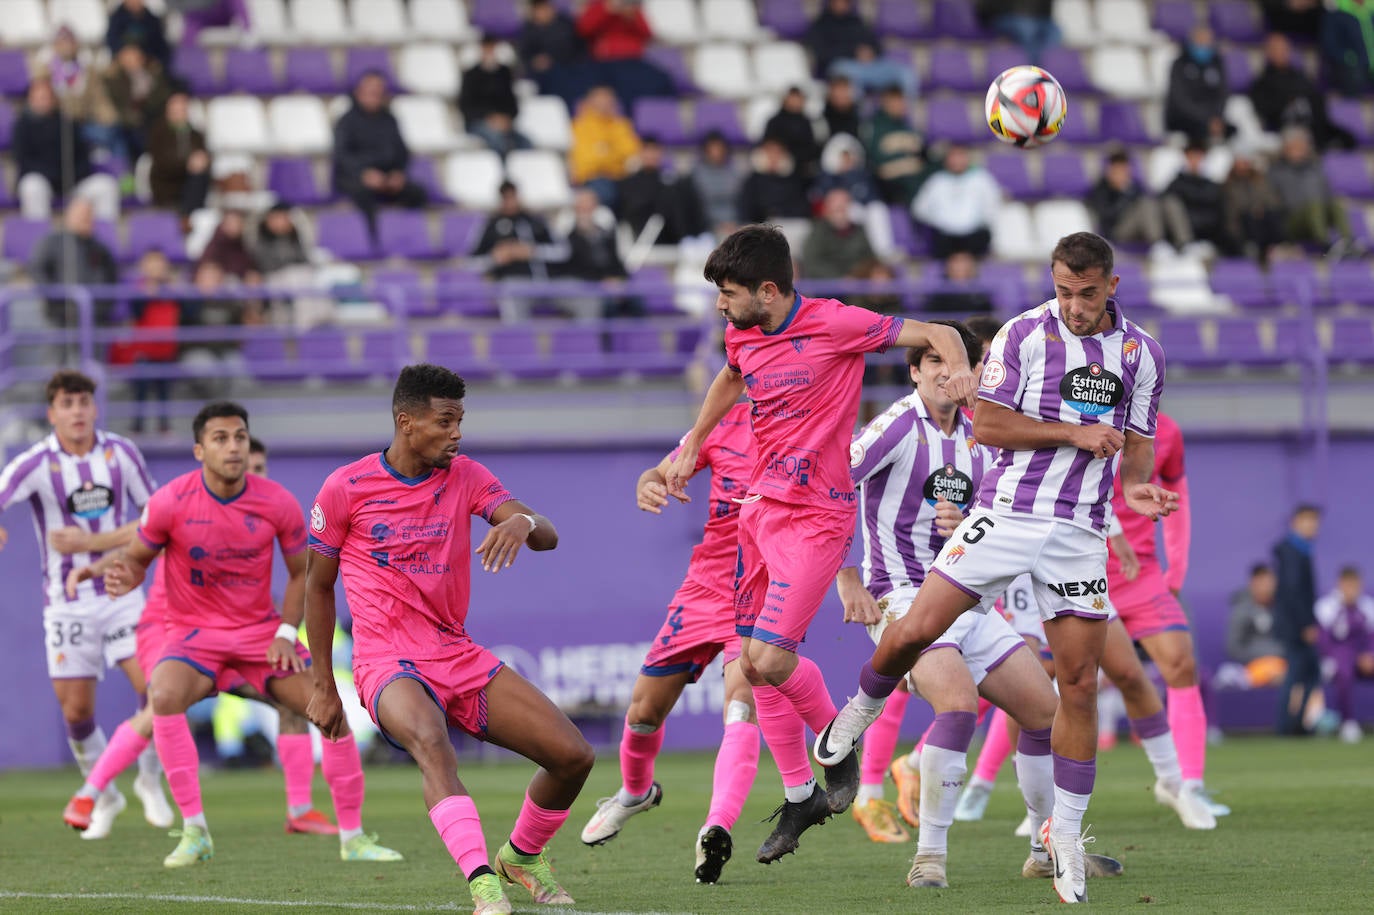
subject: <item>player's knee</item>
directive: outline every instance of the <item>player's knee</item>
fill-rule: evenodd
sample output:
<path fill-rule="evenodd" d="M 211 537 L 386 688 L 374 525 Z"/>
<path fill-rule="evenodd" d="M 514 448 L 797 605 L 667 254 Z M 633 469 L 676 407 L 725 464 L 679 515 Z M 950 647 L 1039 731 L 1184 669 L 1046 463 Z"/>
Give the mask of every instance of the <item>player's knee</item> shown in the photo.
<path fill-rule="evenodd" d="M 730 697 L 727 702 L 724 711 L 724 723 L 727 727 L 732 724 L 741 723 L 753 723 L 755 719 L 755 711 L 752 702 L 738 697 Z"/>
<path fill-rule="evenodd" d="M 1180 654 L 1167 660 L 1163 664 L 1158 664 L 1162 676 L 1169 687 L 1179 688 L 1196 685 L 1197 681 L 1196 664 L 1191 654 Z"/>
<path fill-rule="evenodd" d="M 412 756 L 422 769 L 435 768 L 451 768 L 456 766 L 456 755 L 446 729 L 426 727 L 404 736 L 399 741 Z"/>
<path fill-rule="evenodd" d="M 287 735 L 301 735 L 309 733 L 309 723 L 306 718 L 288 709 L 282 708 L 279 712 L 279 733 Z"/>
<path fill-rule="evenodd" d="M 61 703 L 64 720 L 67 724 L 76 724 L 88 721 L 94 718 L 95 711 L 93 699 L 81 696 L 65 698 Z"/>
<path fill-rule="evenodd" d="M 652 733 L 662 726 L 668 710 L 661 708 L 655 703 L 647 700 L 640 699 L 632 702 L 628 712 L 626 721 L 631 730 L 637 733 Z"/>
<path fill-rule="evenodd" d="M 590 774 L 595 762 L 595 750 L 579 732 L 574 740 L 569 741 L 560 754 L 556 773 L 565 781 L 581 783 Z"/>

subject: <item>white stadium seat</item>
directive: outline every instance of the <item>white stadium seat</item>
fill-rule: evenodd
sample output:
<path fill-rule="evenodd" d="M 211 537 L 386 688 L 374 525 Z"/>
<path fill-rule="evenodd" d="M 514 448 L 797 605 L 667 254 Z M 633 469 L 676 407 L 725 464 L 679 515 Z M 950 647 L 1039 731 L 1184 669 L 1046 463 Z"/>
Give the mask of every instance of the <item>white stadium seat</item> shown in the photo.
<path fill-rule="evenodd" d="M 211 98 L 206 105 L 206 136 L 208 149 L 213 153 L 230 152 L 265 153 L 269 151 L 267 117 L 262 103 L 257 97 L 246 95 L 224 95 Z"/>
<path fill-rule="evenodd" d="M 762 39 L 766 35 L 759 25 L 755 3 L 751 0 L 702 0 L 701 17 L 705 39 L 744 41 L 749 42 Z"/>
<path fill-rule="evenodd" d="M 1039 256 L 1039 248 L 1034 239 L 1034 230 L 1029 209 L 1025 204 L 1013 201 L 1007 201 L 999 208 L 996 219 L 992 227 L 992 250 L 994 255 L 1001 259 L 1016 261 L 1036 260 Z"/>
<path fill-rule="evenodd" d="M 289 23 L 284 0 L 247 0 L 250 26 L 254 38 L 270 45 L 280 45 L 294 43 L 296 36 Z"/>
<path fill-rule="evenodd" d="M 456 57 L 451 45 L 440 43 L 416 43 L 403 45 L 399 50 L 397 64 L 397 78 L 401 86 L 413 93 L 434 94 L 456 99 L 460 87 L 461 77 Z"/>
<path fill-rule="evenodd" d="M 1094 85 L 1108 95 L 1128 99 L 1140 99 L 1156 97 L 1158 93 L 1148 73 L 1143 53 L 1138 48 L 1121 45 L 1099 47 L 1090 54 L 1090 77 Z"/>
<path fill-rule="evenodd" d="M 321 155 L 329 153 L 332 148 L 332 127 L 323 103 L 317 96 L 298 94 L 274 97 L 268 104 L 268 117 L 274 151 L 292 155 Z"/>
<path fill-rule="evenodd" d="M 503 169 L 501 160 L 497 153 L 487 149 L 458 152 L 450 155 L 445 163 L 443 179 L 445 192 L 461 206 L 470 209 L 485 211 L 495 208 L 498 202 L 498 189 L 503 179 Z"/>
<path fill-rule="evenodd" d="M 101 0 L 49 0 L 48 19 L 54 29 L 64 23 L 71 28 L 79 42 L 83 44 L 103 44 L 107 28 L 107 19 L 106 6 Z M 10 3 L 4 3 L 3 15 L 8 16 Z"/>
<path fill-rule="evenodd" d="M 459 43 L 473 39 L 476 33 L 469 22 L 466 6 L 461 0 L 410 0 L 409 6 L 412 29 L 415 35 L 431 40 Z"/>
<path fill-rule="evenodd" d="M 401 0 L 349 0 L 349 18 L 352 24 L 354 39 L 359 42 L 377 44 L 401 44 L 412 36 Z"/>
<path fill-rule="evenodd" d="M 1053 6 L 1053 20 L 1059 27 L 1062 33 L 1064 44 L 1070 47 L 1085 48 L 1096 44 L 1098 40 L 1098 32 L 1092 6 L 1089 0 L 1056 0 Z"/>
<path fill-rule="evenodd" d="M 397 120 L 403 138 L 413 153 L 428 155 L 450 153 L 467 145 L 466 137 L 455 131 L 452 116 L 445 99 L 431 95 L 403 95 L 395 97 L 389 106 Z"/>
<path fill-rule="evenodd" d="M 1036 258 L 1048 260 L 1058 239 L 1075 232 L 1093 231 L 1094 227 L 1091 215 L 1084 204 L 1078 200 L 1047 200 L 1036 205 L 1033 212 L 1034 235 L 1032 243 L 1036 248 Z"/>
<path fill-rule="evenodd" d="M 1158 97 L 1162 97 L 1166 94 L 1169 82 L 1169 77 L 1172 66 L 1179 55 L 1179 49 L 1171 45 L 1160 45 L 1150 49 L 1147 66 L 1149 82 L 1153 93 Z"/>
<path fill-rule="evenodd" d="M 547 150 L 516 150 L 507 155 L 506 176 L 517 187 L 521 201 L 532 210 L 550 210 L 571 205 L 572 195 L 563 158 L 557 153 Z"/>
<path fill-rule="evenodd" d="M 693 78 L 696 85 L 709 95 L 733 99 L 741 99 L 754 96 L 759 88 L 753 84 L 748 57 L 741 45 L 722 43 L 701 45 L 695 51 L 693 66 Z"/>
<path fill-rule="evenodd" d="M 1180 172 L 1184 163 L 1183 151 L 1175 146 L 1163 145 L 1153 149 L 1150 153 L 1146 169 L 1145 184 L 1151 191 L 1162 192 Z"/>
<path fill-rule="evenodd" d="M 1099 39 L 1103 41 L 1139 45 L 1155 44 L 1164 38 L 1161 34 L 1154 31 L 1150 24 L 1149 12 L 1143 0 L 1098 0 L 1095 19 L 1098 27 Z"/>
<path fill-rule="evenodd" d="M 26 46 L 44 44 L 51 40 L 53 30 L 49 27 L 45 10 L 40 0 L 9 0 L 4 6 L 3 15 L 0 15 L 0 44 L 8 46 Z"/>
<path fill-rule="evenodd" d="M 291 20 L 298 39 L 315 44 L 333 45 L 351 43 L 355 38 L 346 18 L 342 0 L 291 0 Z"/>
<path fill-rule="evenodd" d="M 656 40 L 673 45 L 694 44 L 702 40 L 703 32 L 695 0 L 644 0 L 643 11 Z"/>
<path fill-rule="evenodd" d="M 755 77 L 754 90 L 783 92 L 796 85 L 804 89 L 812 82 L 811 69 L 802 46 L 794 42 L 778 41 L 757 45 L 753 52 L 753 70 Z"/>
<path fill-rule="evenodd" d="M 536 148 L 565 151 L 571 146 L 571 126 L 567 107 L 563 100 L 556 96 L 533 96 L 522 100 L 515 124 L 516 130 L 526 136 Z"/>
<path fill-rule="evenodd" d="M 746 103 L 742 118 L 742 126 L 746 136 L 752 142 L 757 142 L 761 140 L 768 121 L 779 112 L 781 105 L 781 97 L 774 95 L 759 95 L 752 98 Z"/>

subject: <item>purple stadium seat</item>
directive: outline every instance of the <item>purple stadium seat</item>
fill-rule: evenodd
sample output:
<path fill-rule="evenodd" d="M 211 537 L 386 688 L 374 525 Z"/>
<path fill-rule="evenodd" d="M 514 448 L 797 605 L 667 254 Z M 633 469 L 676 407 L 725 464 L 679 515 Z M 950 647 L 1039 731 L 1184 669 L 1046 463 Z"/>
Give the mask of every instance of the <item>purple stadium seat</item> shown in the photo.
<path fill-rule="evenodd" d="M 1155 142 L 1146 127 L 1138 103 L 1131 101 L 1117 101 L 1103 101 L 1099 114 L 1099 128 L 1100 136 L 1112 142 L 1131 145 L 1147 145 Z"/>
<path fill-rule="evenodd" d="M 497 317 L 498 311 L 495 290 L 481 285 L 483 278 L 479 272 L 462 268 L 445 268 L 437 271 L 435 277 L 435 293 L 436 303 L 441 313 L 473 317 Z"/>
<path fill-rule="evenodd" d="M 927 107 L 927 120 L 925 134 L 928 140 L 943 139 L 967 143 L 984 140 L 988 136 L 986 127 L 981 124 L 974 124 L 970 115 L 969 104 L 963 96 L 955 98 L 934 98 L 929 101 Z"/>
<path fill-rule="evenodd" d="M 493 374 L 489 365 L 478 358 L 472 331 L 465 329 L 440 329 L 426 335 L 426 349 L 424 357 L 427 361 L 444 366 L 462 375 L 465 379 L 488 378 Z"/>
<path fill-rule="evenodd" d="M 477 242 L 484 225 L 484 218 L 481 214 L 454 210 L 443 213 L 441 224 L 441 245 L 448 255 L 460 257 L 470 254 Z"/>
<path fill-rule="evenodd" d="M 618 374 L 620 370 L 608 359 L 603 349 L 602 334 L 599 328 L 579 326 L 567 326 L 554 329 L 550 336 L 550 357 L 553 367 L 561 372 L 571 372 L 582 378 L 603 378 Z"/>
<path fill-rule="evenodd" d="M 1082 56 L 1075 48 L 1057 47 L 1046 50 L 1040 65 L 1054 76 L 1067 93 L 1090 93 L 1096 95 L 1098 91 L 1093 83 L 1083 62 Z"/>
<path fill-rule="evenodd" d="M 1199 321 L 1192 319 L 1163 319 L 1158 326 L 1157 339 L 1164 349 L 1171 364 L 1193 368 L 1216 368 L 1225 361 L 1210 353 L 1203 340 Z"/>
<path fill-rule="evenodd" d="M 680 49 L 666 45 L 656 44 L 646 48 L 644 59 L 668 73 L 673 81 L 677 95 L 695 95 L 698 91 L 691 75 L 690 69 Z"/>
<path fill-rule="evenodd" d="M 1176 41 L 1182 42 L 1187 36 L 1196 23 L 1195 4 L 1190 0 L 1158 0 L 1155 6 L 1153 21 L 1154 28 L 1163 32 Z"/>
<path fill-rule="evenodd" d="M 1277 304 L 1269 289 L 1268 281 L 1256 262 L 1244 259 L 1223 259 L 1215 262 L 1210 272 L 1211 286 L 1214 292 L 1229 296 L 1241 309 L 1249 309 L 1273 307 Z"/>
<path fill-rule="evenodd" d="M 760 0 L 758 14 L 761 25 L 772 30 L 782 38 L 789 39 L 798 39 L 803 35 L 810 23 L 804 4 L 799 0 Z"/>
<path fill-rule="evenodd" d="M 1255 69 L 1247 49 L 1242 47 L 1231 47 L 1223 50 L 1223 58 L 1228 86 L 1232 92 L 1241 93 L 1246 92 L 1255 79 Z"/>
<path fill-rule="evenodd" d="M 1374 182 L 1371 181 L 1364 152 L 1327 152 L 1323 158 L 1324 170 L 1333 191 L 1338 195 L 1364 199 L 1374 196 Z"/>
<path fill-rule="evenodd" d="M 120 243 L 119 223 L 110 220 L 96 219 L 93 234 L 95 238 L 106 246 L 117 258 L 122 253 L 123 249 Z"/>
<path fill-rule="evenodd" d="M 408 336 L 400 336 L 393 330 L 380 330 L 366 333 L 362 337 L 362 367 L 371 375 L 393 376 L 401 367 L 414 361 Z"/>
<path fill-rule="evenodd" d="M 208 51 L 202 47 L 191 45 L 177 45 L 173 69 L 176 75 L 187 84 L 194 95 L 201 96 L 209 96 L 222 93 L 224 89 L 222 82 L 214 73 Z"/>
<path fill-rule="evenodd" d="M 317 217 L 316 226 L 317 244 L 334 255 L 338 259 L 344 261 L 369 260 L 377 256 L 363 216 L 354 209 L 321 212 Z"/>
<path fill-rule="evenodd" d="M 1214 0 L 1209 4 L 1211 25 L 1220 38 L 1241 43 L 1255 44 L 1261 40 L 1265 31 L 1259 4 L 1246 0 Z"/>
<path fill-rule="evenodd" d="M 880 36 L 889 36 L 907 39 L 937 37 L 937 33 L 932 30 L 931 24 L 920 5 L 908 0 L 879 0 L 876 15 L 874 19 L 874 27 Z"/>
<path fill-rule="evenodd" d="M 1024 152 L 995 152 L 987 154 L 984 164 L 1010 198 L 1020 200 L 1032 199 L 1039 196 L 1039 191 L 1032 179 L 1029 171 L 1028 160 Z"/>
<path fill-rule="evenodd" d="M 1331 121 L 1349 131 L 1363 144 L 1374 144 L 1374 133 L 1365 117 L 1362 99 L 1349 99 L 1334 95 L 1330 95 L 1327 102 L 1329 117 Z"/>
<path fill-rule="evenodd" d="M 314 206 L 327 202 L 330 196 L 321 192 L 317 185 L 312 164 L 309 159 L 271 159 L 268 165 L 267 187 L 280 201 L 293 206 Z"/>
<path fill-rule="evenodd" d="M 1000 74 L 1010 68 L 1027 64 L 1028 62 L 1024 51 L 1016 46 L 999 44 L 988 49 L 985 62 L 984 75 L 984 84 L 989 83 Z M 1058 79 L 1058 72 L 1051 71 L 1055 75 Z"/>
<path fill-rule="evenodd" d="M 534 328 L 526 326 L 504 326 L 493 329 L 488 335 L 488 360 L 494 369 L 521 378 L 544 378 L 555 377 L 559 371 L 542 357 Z"/>
<path fill-rule="evenodd" d="M 0 150 L 8 150 L 11 145 L 15 114 L 13 108 L 7 101 L 0 99 Z"/>
<path fill-rule="evenodd" d="M 18 264 L 26 264 L 34 248 L 53 228 L 52 223 L 45 219 L 25 219 L 17 217 L 4 219 L 3 226 L 4 235 L 2 252 L 5 260 Z"/>
<path fill-rule="evenodd" d="M 337 94 L 349 91 L 350 87 L 345 85 L 338 76 L 329 49 L 310 47 L 295 47 L 286 50 L 283 82 L 288 91 L 325 95 Z"/>
<path fill-rule="evenodd" d="M 383 255 L 422 260 L 442 257 L 446 253 L 432 241 L 427 215 L 421 210 L 397 209 L 389 208 L 381 210 L 378 216 L 378 243 Z"/>
<path fill-rule="evenodd" d="M 257 329 L 243 340 L 240 349 L 241 354 L 249 366 L 251 375 L 258 380 L 299 380 L 305 376 L 297 362 L 289 358 L 287 352 L 287 338 L 282 329 L 265 326 Z"/>
<path fill-rule="evenodd" d="M 475 0 L 470 4 L 472 24 L 484 33 L 506 38 L 514 37 L 520 30 L 522 23 L 519 5 L 511 3 L 507 0 Z"/>
<path fill-rule="evenodd" d="M 301 370 L 307 374 L 341 380 L 358 380 L 367 377 L 370 373 L 360 362 L 351 358 L 347 338 L 343 332 L 327 328 L 310 330 L 297 338 L 297 351 Z"/>
<path fill-rule="evenodd" d="M 669 374 L 682 372 L 684 359 L 676 354 L 665 351 L 663 330 L 653 324 L 636 319 L 618 323 L 609 330 L 611 354 L 610 359 L 619 368 L 644 374 Z"/>
<path fill-rule="evenodd" d="M 135 261 L 148 251 L 155 250 L 162 252 L 172 263 L 183 263 L 187 261 L 184 236 L 177 218 L 173 213 L 162 211 L 144 211 L 131 214 L 127 219 L 128 243 L 124 252 L 124 260 Z"/>
<path fill-rule="evenodd" d="M 634 108 L 634 124 L 636 133 L 643 137 L 651 136 L 657 138 L 661 144 L 671 146 L 682 146 L 689 145 L 691 141 L 684 128 L 677 98 L 645 97 L 636 100 Z"/>
<path fill-rule="evenodd" d="M 231 48 L 226 51 L 224 83 L 227 91 L 259 95 L 274 95 L 282 92 L 281 82 L 276 75 L 269 52 L 264 48 Z"/>
<path fill-rule="evenodd" d="M 669 314 L 681 314 L 676 307 L 670 278 L 665 267 L 651 265 L 642 267 L 632 275 L 627 285 L 626 294 L 638 296 L 644 304 L 646 310 L 650 315 Z"/>
<path fill-rule="evenodd" d="M 734 103 L 726 100 L 701 98 L 697 101 L 693 115 L 693 138 L 698 141 L 713 129 L 723 134 L 728 142 L 735 145 L 748 144 L 748 139 L 741 125 L 738 111 Z"/>
<path fill-rule="evenodd" d="M 30 78 L 26 58 L 24 52 L 18 49 L 0 49 L 0 94 L 18 96 L 26 94 Z"/>
<path fill-rule="evenodd" d="M 1366 213 L 1364 207 L 1350 207 L 1348 215 L 1352 237 L 1357 242 L 1368 252 L 1374 245 L 1374 238 L 1371 234 L 1371 227 L 1366 218 Z"/>
<path fill-rule="evenodd" d="M 987 90 L 987 83 L 980 73 L 975 72 L 973 61 L 968 48 L 960 46 L 938 46 L 931 50 L 929 72 L 925 80 L 925 85 L 932 89 L 945 88 L 960 91 L 974 92 Z"/>
<path fill-rule="evenodd" d="M 1327 298 L 1335 304 L 1351 303 L 1363 306 L 1374 306 L 1374 276 L 1371 276 L 1370 263 L 1367 259 L 1337 261 L 1331 265 L 1328 274 L 1328 287 Z M 15 220 L 7 221 L 5 243 L 7 252 L 9 245 L 9 227 Z"/>
<path fill-rule="evenodd" d="M 453 203 L 452 199 L 448 196 L 444 189 L 434 162 L 429 158 L 412 154 L 408 169 L 409 178 L 427 190 L 429 203 L 436 205 L 448 205 Z"/>
<path fill-rule="evenodd" d="M 1328 361 L 1336 363 L 1345 362 L 1368 364 L 1374 364 L 1374 322 L 1367 315 L 1358 317 L 1342 317 L 1334 319 L 1331 326 L 1331 346 L 1327 354 Z"/>
<path fill-rule="evenodd" d="M 1315 264 L 1311 259 L 1274 260 L 1269 269 L 1269 281 L 1275 297 L 1281 306 L 1299 303 L 1305 295 L 1311 297 L 1315 304 L 1323 304 L 1320 294 L 1321 286 L 1317 273 Z"/>
<path fill-rule="evenodd" d="M 411 267 L 389 267 L 372 270 L 370 278 L 373 286 L 387 291 L 378 295 L 378 301 L 385 305 L 390 313 L 394 314 L 401 309 L 408 316 L 431 316 L 437 313 L 437 306 L 434 297 L 426 292 L 419 270 Z M 387 296 L 399 296 L 398 301 Z"/>
<path fill-rule="evenodd" d="M 993 299 L 996 311 L 1000 314 L 1015 314 L 1024 310 L 1033 303 L 1028 300 L 1023 271 L 1019 265 L 987 261 L 979 269 L 979 285 L 987 289 Z"/>
<path fill-rule="evenodd" d="M 393 94 L 401 90 L 392 66 L 388 50 L 383 47 L 351 47 L 346 50 L 345 67 L 345 84 L 350 90 L 364 73 L 374 70 L 383 76 L 389 89 Z"/>
<path fill-rule="evenodd" d="M 941 37 L 966 40 L 986 39 L 988 35 L 977 21 L 974 5 L 966 0 L 935 0 L 931 33 Z"/>
<path fill-rule="evenodd" d="M 1042 158 L 1044 192 L 1046 196 L 1081 197 L 1087 194 L 1091 187 L 1082 156 L 1075 152 L 1046 152 Z"/>
<path fill-rule="evenodd" d="M 1279 365 L 1287 360 L 1265 346 L 1261 336 L 1259 323 L 1253 319 L 1243 318 L 1223 318 L 1216 321 L 1217 355 L 1229 363 L 1257 367 L 1271 367 Z"/>

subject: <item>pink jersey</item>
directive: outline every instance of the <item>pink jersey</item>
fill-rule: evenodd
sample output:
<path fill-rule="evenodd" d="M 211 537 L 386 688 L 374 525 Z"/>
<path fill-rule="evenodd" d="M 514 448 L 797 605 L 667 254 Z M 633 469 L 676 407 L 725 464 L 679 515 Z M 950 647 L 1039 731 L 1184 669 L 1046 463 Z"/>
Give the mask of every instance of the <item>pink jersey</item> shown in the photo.
<path fill-rule="evenodd" d="M 497 507 L 514 498 L 486 467 L 460 454 L 447 469 L 434 469 L 416 478 L 402 477 L 378 452 L 334 471 L 323 485 L 311 513 L 309 546 L 321 555 L 338 559 L 354 623 L 355 658 L 365 660 L 390 656 L 425 661 L 446 656 L 456 644 L 469 640 L 464 627 L 470 599 L 470 564 L 473 560 L 469 517 L 475 515 L 489 521 Z"/>
<path fill-rule="evenodd" d="M 732 595 L 737 561 L 739 500 L 747 493 L 749 478 L 756 460 L 756 447 L 749 416 L 750 406 L 742 403 L 736 405 L 707 437 L 698 455 L 695 468 L 697 472 L 709 468 L 711 472 L 709 514 L 700 544 L 694 548 L 686 577 L 721 595 Z M 671 456 L 675 459 L 680 449 L 675 449 Z"/>
<path fill-rule="evenodd" d="M 168 624 L 190 627 L 233 628 L 253 624 L 278 615 L 271 593 L 273 541 L 280 543 L 284 556 L 296 555 L 306 547 L 306 532 L 299 503 L 281 484 L 248 474 L 243 491 L 229 500 L 222 500 L 209 491 L 199 469 L 178 477 L 156 492 L 146 507 L 137 535 L 152 549 L 162 549 Z"/>
<path fill-rule="evenodd" d="M 1158 415 L 1156 435 L 1154 439 L 1155 459 L 1154 471 L 1150 481 L 1171 490 L 1184 475 L 1184 444 L 1181 431 L 1174 420 L 1162 413 Z M 1155 522 L 1127 507 L 1118 474 L 1112 497 L 1112 508 L 1121 525 L 1124 534 L 1137 555 L 1143 560 L 1154 560 L 1157 553 Z"/>
<path fill-rule="evenodd" d="M 903 318 L 883 315 L 831 299 L 811 299 L 796 295 L 791 313 L 776 331 L 766 332 L 757 327 L 741 330 L 729 325 L 725 334 L 726 355 L 731 368 L 742 373 L 752 405 L 753 428 L 758 450 L 749 492 L 787 503 L 825 508 L 857 508 L 849 467 L 849 441 L 857 419 L 865 352 L 883 352 L 895 342 L 903 325 Z"/>

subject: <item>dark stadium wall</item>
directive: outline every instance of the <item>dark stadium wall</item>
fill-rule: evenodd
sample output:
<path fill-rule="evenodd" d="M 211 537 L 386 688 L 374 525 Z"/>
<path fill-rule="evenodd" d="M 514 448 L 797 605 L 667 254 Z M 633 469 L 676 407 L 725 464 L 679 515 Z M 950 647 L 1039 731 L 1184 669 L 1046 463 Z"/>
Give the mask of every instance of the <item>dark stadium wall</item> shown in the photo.
<path fill-rule="evenodd" d="M 494 575 L 475 570 L 469 630 L 575 714 L 595 742 L 613 742 L 645 647 L 656 632 L 700 530 L 707 481 L 692 482 L 697 501 L 652 517 L 634 508 L 632 486 L 640 471 L 662 457 L 656 449 L 486 452 L 470 440 L 472 456 L 487 463 L 521 499 L 555 521 L 561 544 L 553 554 L 523 554 L 513 568 Z M 1243 582 L 1248 565 L 1267 556 L 1294 503 L 1326 488 L 1328 513 L 1317 551 L 1321 589 L 1330 588 L 1339 565 L 1354 561 L 1374 570 L 1367 515 L 1374 502 L 1374 439 L 1338 440 L 1332 444 L 1330 465 L 1323 480 L 1297 447 L 1278 440 L 1217 441 L 1198 438 L 1189 442 L 1188 469 L 1194 499 L 1192 561 L 1185 598 L 1197 624 L 1204 666 L 1211 668 L 1222 658 L 1227 595 Z M 11 538 L 0 559 L 6 639 L 0 640 L 0 687 L 10 699 L 0 707 L 0 767 L 69 765 L 64 730 L 47 682 L 43 658 L 38 555 L 27 510 L 20 505 L 3 514 Z M 870 645 L 862 628 L 842 625 L 833 592 L 809 637 L 804 651 L 818 660 L 837 699 L 849 693 Z M 721 695 L 718 668 L 712 668 L 687 694 L 666 728 L 668 748 L 706 748 L 719 738 Z M 308 508 L 324 475 L 356 454 L 278 454 L 271 458 L 272 473 Z M 99 714 L 107 733 L 135 707 L 127 683 L 116 672 L 100 687 Z M 188 457 L 152 459 L 155 478 L 164 481 L 193 467 Z M 917 734 L 928 720 L 913 704 L 906 730 Z"/>

